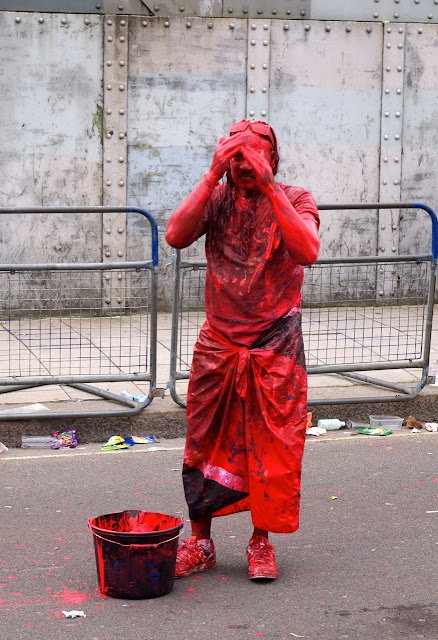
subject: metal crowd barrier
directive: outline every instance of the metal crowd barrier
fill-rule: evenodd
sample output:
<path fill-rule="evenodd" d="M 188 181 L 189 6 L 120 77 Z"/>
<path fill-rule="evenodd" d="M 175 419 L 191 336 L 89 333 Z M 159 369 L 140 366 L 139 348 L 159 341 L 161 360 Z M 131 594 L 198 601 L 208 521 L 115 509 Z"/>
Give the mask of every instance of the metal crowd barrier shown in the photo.
<path fill-rule="evenodd" d="M 152 401 L 156 384 L 158 233 L 156 221 L 148 211 L 134 207 L 64 207 L 0 208 L 0 217 L 9 214 L 79 214 L 102 213 L 137 213 L 149 222 L 151 237 L 151 259 L 142 261 L 102 263 L 0 264 L 0 394 L 45 385 L 66 385 L 122 405 L 124 409 L 68 412 L 54 411 L 39 413 L 8 412 L 0 414 L 0 420 L 43 418 L 107 416 L 126 416 L 138 414 Z M 118 381 L 148 382 L 146 399 L 138 402 L 132 399 L 89 384 Z"/>
<path fill-rule="evenodd" d="M 428 372 L 438 251 L 438 220 L 434 211 L 425 204 L 415 203 L 319 205 L 319 211 L 336 210 L 422 209 L 428 213 L 432 221 L 431 253 L 424 255 L 399 255 L 364 257 L 325 258 L 306 268 L 303 288 L 302 325 L 308 374 L 337 374 L 353 380 L 378 386 L 393 391 L 392 395 L 382 396 L 309 399 L 309 405 L 399 401 L 413 399 L 426 384 Z M 206 262 L 182 260 L 180 251 L 173 253 L 174 271 L 174 284 L 170 378 L 168 385 L 171 396 L 181 407 L 186 403 L 177 390 L 177 383 L 189 379 L 193 347 L 205 317 L 203 302 Z M 422 370 L 417 386 L 409 387 L 363 374 L 369 371 L 412 368 Z"/>

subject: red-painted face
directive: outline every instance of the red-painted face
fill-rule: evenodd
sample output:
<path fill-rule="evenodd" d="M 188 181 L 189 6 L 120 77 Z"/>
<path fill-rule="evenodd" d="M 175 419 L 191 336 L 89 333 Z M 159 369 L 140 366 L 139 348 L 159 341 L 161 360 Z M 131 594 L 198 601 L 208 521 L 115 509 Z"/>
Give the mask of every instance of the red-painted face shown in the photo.
<path fill-rule="evenodd" d="M 231 177 L 239 189 L 246 192 L 251 192 L 258 191 L 258 188 L 254 171 L 250 163 L 244 157 L 242 153 L 238 153 L 231 159 L 230 164 Z M 270 142 L 258 135 L 248 131 L 244 137 L 244 144 L 258 152 L 261 155 L 272 165 L 272 154 L 273 150 Z"/>

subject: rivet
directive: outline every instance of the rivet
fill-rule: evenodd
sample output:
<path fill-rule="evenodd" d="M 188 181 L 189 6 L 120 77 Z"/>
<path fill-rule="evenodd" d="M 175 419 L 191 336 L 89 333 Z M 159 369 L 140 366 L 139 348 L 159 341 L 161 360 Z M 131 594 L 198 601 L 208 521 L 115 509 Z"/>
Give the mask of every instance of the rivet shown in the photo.
<path fill-rule="evenodd" d="M 106 251 L 105 255 L 107 256 L 105 257 L 110 257 L 110 255 L 111 255 L 109 251 Z"/>
<path fill-rule="evenodd" d="M 303 18 L 306 14 L 306 11 L 305 10 L 301 10 L 300 13 L 300 14 Z"/>
<path fill-rule="evenodd" d="M 112 65 L 112 61 L 108 60 L 106 64 L 108 65 L 106 66 L 111 66 Z"/>
<path fill-rule="evenodd" d="M 262 67 L 265 71 L 268 67 L 268 66 L 265 62 L 262 66 Z"/>
<path fill-rule="evenodd" d="M 110 163 L 112 161 L 111 157 L 107 157 L 106 160 L 107 163 Z"/>
<path fill-rule="evenodd" d="M 260 16 L 263 12 L 264 11 L 260 8 L 259 9 L 258 7 L 257 12 Z"/>
<path fill-rule="evenodd" d="M 122 115 L 124 115 L 125 114 L 125 110 L 122 108 L 119 109 L 119 114 Z"/>
<path fill-rule="evenodd" d="M 209 29 L 212 29 L 213 27 L 213 23 L 211 22 L 209 22 L 207 26 L 208 26 Z"/>
<path fill-rule="evenodd" d="M 396 228 L 398 228 L 396 224 L 394 224 L 392 226 L 392 230 L 394 231 L 398 229 Z"/>
<path fill-rule="evenodd" d="M 124 91 L 125 87 L 125 85 L 121 84 L 119 86 L 119 90 L 122 91 Z"/>
<path fill-rule="evenodd" d="M 112 89 L 112 85 L 110 84 L 107 85 L 107 90 L 111 90 Z"/>
<path fill-rule="evenodd" d="M 124 36 L 120 36 L 119 40 L 121 41 L 119 42 L 125 42 L 125 38 Z"/>
<path fill-rule="evenodd" d="M 101 7 L 101 5 L 100 4 L 96 4 L 96 9 L 100 9 Z"/>
<path fill-rule="evenodd" d="M 332 31 L 331 30 L 331 29 L 330 25 L 326 25 L 325 27 L 325 31 L 328 32 Z"/>
<path fill-rule="evenodd" d="M 384 157 L 383 160 L 383 162 L 386 162 L 384 163 L 388 162 L 388 158 L 386 157 Z"/>
<path fill-rule="evenodd" d="M 346 32 L 351 32 L 351 26 L 347 25 L 346 28 Z"/>
<path fill-rule="evenodd" d="M 189 20 L 186 24 L 186 28 L 191 28 L 192 24 Z"/>
<path fill-rule="evenodd" d="M 251 69 L 255 69 L 256 65 L 253 63 L 251 63 L 250 66 Z"/>
<path fill-rule="evenodd" d="M 255 114 L 254 110 L 250 110 L 249 113 L 250 116 L 254 116 Z"/>
<path fill-rule="evenodd" d="M 262 87 L 262 92 L 265 93 L 267 92 L 267 87 Z"/>
<path fill-rule="evenodd" d="M 107 139 L 111 139 L 112 135 L 109 133 L 107 133 L 106 136 Z"/>
<path fill-rule="evenodd" d="M 122 163 L 124 162 L 124 157 L 122 156 L 121 155 L 118 159 L 119 162 Z"/>
<path fill-rule="evenodd" d="M 399 162 L 399 158 L 397 157 L 395 157 L 394 160 L 395 163 L 398 163 Z"/>
<path fill-rule="evenodd" d="M 229 28 L 233 30 L 235 28 L 235 24 L 234 23 L 230 23 Z"/>
<path fill-rule="evenodd" d="M 288 24 L 284 24 L 283 29 L 287 31 L 288 29 L 289 31 L 289 26 Z"/>
<path fill-rule="evenodd" d="M 67 22 L 66 18 L 62 18 L 61 21 L 62 24 L 66 24 Z"/>
<path fill-rule="evenodd" d="M 169 21 L 165 21 L 164 24 L 164 25 L 166 28 L 170 26 L 170 25 Z"/>
<path fill-rule="evenodd" d="M 119 186 L 123 187 L 125 183 L 124 184 L 124 180 L 119 180 L 118 182 Z"/>
<path fill-rule="evenodd" d="M 111 26 L 113 24 L 112 20 L 108 20 L 107 23 L 108 26 Z"/>
<path fill-rule="evenodd" d="M 119 64 L 120 66 L 124 66 L 125 65 L 125 61 L 121 60 L 120 62 L 119 60 Z"/>
<path fill-rule="evenodd" d="M 148 26 L 148 22 L 145 20 L 146 21 L 142 21 L 142 25 L 143 27 L 147 27 Z"/>
<path fill-rule="evenodd" d="M 111 36 L 110 35 L 107 39 L 108 42 L 112 42 L 113 41 L 113 37 Z"/>
<path fill-rule="evenodd" d="M 125 135 L 122 131 L 120 134 L 119 132 L 119 139 L 124 139 Z"/>
<path fill-rule="evenodd" d="M 384 224 L 381 225 L 381 230 L 385 230 L 386 229 L 386 225 Z"/>
<path fill-rule="evenodd" d="M 248 8 L 244 7 L 242 10 L 243 13 L 246 14 L 248 13 Z"/>
<path fill-rule="evenodd" d="M 401 94 L 401 90 L 399 87 L 396 91 L 397 94 Z"/>
<path fill-rule="evenodd" d="M 396 113 L 395 111 L 395 116 L 398 117 L 400 117 L 401 114 L 398 110 Z"/>
<path fill-rule="evenodd" d="M 233 7 L 228 7 L 228 11 L 229 13 L 233 13 L 234 10 Z"/>
<path fill-rule="evenodd" d="M 388 94 L 390 93 L 390 91 L 387 87 L 387 89 L 385 89 L 385 93 Z"/>
<path fill-rule="evenodd" d="M 305 25 L 304 29 L 306 30 L 304 31 L 309 31 L 310 29 L 310 25 Z"/>
<path fill-rule="evenodd" d="M 394 18 L 397 18 L 395 19 L 399 18 L 399 13 L 397 12 L 395 13 L 394 14 Z"/>
<path fill-rule="evenodd" d="M 385 111 L 387 112 L 384 113 L 385 117 L 389 117 L 389 112 Z"/>
<path fill-rule="evenodd" d="M 264 30 L 268 30 L 269 29 L 269 25 L 268 24 L 264 24 L 263 27 Z"/>
<path fill-rule="evenodd" d="M 110 304 L 110 302 L 111 302 L 109 298 L 106 298 L 105 301 L 106 304 Z"/>
<path fill-rule="evenodd" d="M 433 17 L 433 15 L 432 14 L 428 14 L 428 19 L 432 19 Z"/>
<path fill-rule="evenodd" d="M 383 180 L 382 183 L 383 185 L 387 185 L 387 180 Z"/>
<path fill-rule="evenodd" d="M 267 114 L 266 110 L 262 110 L 261 113 L 262 116 L 266 116 Z"/>
<path fill-rule="evenodd" d="M 253 93 L 255 92 L 255 88 L 254 87 L 250 87 L 250 92 Z"/>
<path fill-rule="evenodd" d="M 251 24 L 251 29 L 254 30 L 257 28 L 257 25 L 254 23 Z"/>
<path fill-rule="evenodd" d="M 90 24 L 90 20 L 89 19 L 85 19 L 84 22 L 87 26 L 88 25 Z M 41 17 L 40 19 L 40 23 L 42 21 Z"/>
<path fill-rule="evenodd" d="M 125 26 L 126 25 L 126 21 L 125 20 L 121 20 L 120 23 L 121 26 Z"/>
<path fill-rule="evenodd" d="M 386 70 L 388 73 L 391 69 L 391 67 L 389 66 L 388 67 L 387 65 Z"/>
<path fill-rule="evenodd" d="M 403 48 L 403 44 L 402 43 L 398 43 L 398 45 L 397 45 L 399 49 L 402 49 Z"/>
<path fill-rule="evenodd" d="M 40 17 L 38 21 L 39 21 L 40 24 L 44 23 L 44 18 L 42 17 Z M 88 23 L 87 20 L 85 20 L 85 24 L 89 24 L 90 21 L 88 19 Z"/>
<path fill-rule="evenodd" d="M 399 140 L 400 139 L 400 135 L 398 134 L 396 134 L 395 137 L 396 140 Z"/>
<path fill-rule="evenodd" d="M 392 28 L 390 27 L 387 28 L 387 33 L 391 33 L 392 32 Z"/>
<path fill-rule="evenodd" d="M 401 0 L 394 0 L 394 2 L 398 4 L 400 1 Z"/>
<path fill-rule="evenodd" d="M 276 15 L 277 14 L 277 10 L 275 9 L 273 9 L 272 12 L 273 15 Z"/>
<path fill-rule="evenodd" d="M 111 180 L 107 180 L 106 183 L 107 186 L 111 186 L 112 182 L 111 184 Z"/>
<path fill-rule="evenodd" d="M 378 0 L 373 0 L 377 3 L 380 1 Z"/>
<path fill-rule="evenodd" d="M 374 12 L 373 16 L 374 18 L 378 18 L 379 15 L 378 12 Z"/>
<path fill-rule="evenodd" d="M 398 66 L 397 69 L 398 72 L 401 72 L 402 71 L 402 67 L 400 66 Z"/>
<path fill-rule="evenodd" d="M 124 228 L 123 227 L 119 227 L 118 229 L 118 233 L 120 234 L 124 232 Z"/>
<path fill-rule="evenodd" d="M 117 254 L 119 257 L 123 256 L 123 251 L 119 250 L 117 253 Z"/>
<path fill-rule="evenodd" d="M 289 9 L 287 9 L 286 12 L 287 15 L 291 15 L 291 10 Z"/>
<path fill-rule="evenodd" d="M 399 183 L 399 182 L 396 178 L 393 182 L 394 185 L 398 185 Z"/>
<path fill-rule="evenodd" d="M 251 45 L 254 46 L 256 45 L 256 40 L 251 40 Z"/>
<path fill-rule="evenodd" d="M 420 0 L 414 0 L 415 4 L 419 4 Z"/>
<path fill-rule="evenodd" d="M 389 137 L 388 134 L 385 134 L 384 137 L 385 140 L 388 140 Z"/>
<path fill-rule="evenodd" d="M 368 33 L 371 33 L 372 32 L 372 28 L 368 26 L 366 29 L 367 34 Z"/>
<path fill-rule="evenodd" d="M 419 28 L 417 32 L 419 33 L 417 34 L 422 34 L 423 32 L 422 28 Z"/>
<path fill-rule="evenodd" d="M 155 11 L 159 11 L 160 8 L 159 5 L 155 5 L 154 8 Z"/>
<path fill-rule="evenodd" d="M 106 111 L 106 112 L 109 116 L 112 112 L 112 109 L 110 108 L 109 107 Z"/>
<path fill-rule="evenodd" d="M 380 290 L 379 292 L 379 296 L 383 296 L 384 293 L 383 290 Z"/>
<path fill-rule="evenodd" d="M 403 29 L 404 28 L 400 27 L 399 26 L 398 33 L 402 34 L 403 33 Z"/>
<path fill-rule="evenodd" d="M 396 251 L 396 247 L 392 247 L 391 251 L 395 253 Z M 393 295 L 395 294 L 390 294 Z"/>
<path fill-rule="evenodd" d="M 263 45 L 266 46 L 270 43 L 266 40 L 263 40 Z"/>
<path fill-rule="evenodd" d="M 389 49 L 390 49 L 392 45 L 390 44 L 392 43 L 387 43 L 386 47 Z"/>
<path fill-rule="evenodd" d="M 123 5 L 119 5 L 118 8 L 121 12 L 124 8 L 124 6 Z"/>
<path fill-rule="evenodd" d="M 106 228 L 105 231 L 108 235 L 109 234 L 111 233 L 111 228 Z"/>
<path fill-rule="evenodd" d="M 185 11 L 185 7 L 184 6 L 180 6 L 179 9 L 180 12 L 184 12 Z"/>

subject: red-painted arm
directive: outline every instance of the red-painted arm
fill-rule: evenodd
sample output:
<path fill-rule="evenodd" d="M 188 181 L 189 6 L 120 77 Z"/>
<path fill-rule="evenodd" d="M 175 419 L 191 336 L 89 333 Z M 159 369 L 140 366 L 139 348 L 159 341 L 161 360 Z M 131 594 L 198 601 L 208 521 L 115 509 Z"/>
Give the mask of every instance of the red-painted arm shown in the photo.
<path fill-rule="evenodd" d="M 317 259 L 320 245 L 317 220 L 313 216 L 314 208 L 309 206 L 309 212 L 312 216 L 301 217 L 300 213 L 305 213 L 305 208 L 299 212 L 294 208 L 281 188 L 275 181 L 271 166 L 265 158 L 252 148 L 242 145 L 242 152 L 247 161 L 252 165 L 260 191 L 265 194 L 270 201 L 277 219 L 282 237 L 291 256 L 298 264 L 305 265 L 312 264 Z"/>

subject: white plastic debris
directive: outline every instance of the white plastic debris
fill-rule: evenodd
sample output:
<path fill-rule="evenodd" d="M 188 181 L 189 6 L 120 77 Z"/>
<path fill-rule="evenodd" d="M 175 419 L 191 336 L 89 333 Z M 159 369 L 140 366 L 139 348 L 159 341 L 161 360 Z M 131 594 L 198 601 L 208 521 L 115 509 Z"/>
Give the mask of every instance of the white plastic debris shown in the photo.
<path fill-rule="evenodd" d="M 420 433 L 420 429 L 416 428 L 413 428 L 412 431 L 412 433 Z"/>
<path fill-rule="evenodd" d="M 311 427 L 307 430 L 306 435 L 310 435 L 317 436 L 326 435 L 327 432 L 325 428 L 317 427 Z"/>
<path fill-rule="evenodd" d="M 1 442 L 0 443 L 0 453 L 2 453 L 4 451 L 8 451 L 8 447 Z"/>
<path fill-rule="evenodd" d="M 169 450 L 168 448 L 161 446 L 152 446 L 154 447 L 149 447 L 148 451 L 164 451 Z"/>
<path fill-rule="evenodd" d="M 46 411 L 51 411 L 48 407 L 40 403 L 36 403 L 28 405 L 21 407 L 17 407 L 9 409 L 2 410 L 0 413 L 2 414 L 15 413 L 26 413 L 24 414 L 30 413 Z"/>
<path fill-rule="evenodd" d="M 62 611 L 62 612 L 66 618 L 86 617 L 86 614 L 82 611 L 77 610 L 74 610 L 70 611 Z"/>
<path fill-rule="evenodd" d="M 431 432 L 438 432 L 438 423 L 431 422 L 433 423 L 425 423 L 425 429 Z"/>

